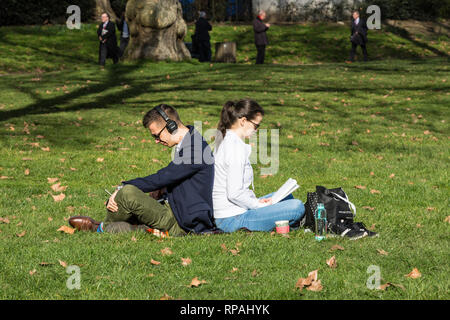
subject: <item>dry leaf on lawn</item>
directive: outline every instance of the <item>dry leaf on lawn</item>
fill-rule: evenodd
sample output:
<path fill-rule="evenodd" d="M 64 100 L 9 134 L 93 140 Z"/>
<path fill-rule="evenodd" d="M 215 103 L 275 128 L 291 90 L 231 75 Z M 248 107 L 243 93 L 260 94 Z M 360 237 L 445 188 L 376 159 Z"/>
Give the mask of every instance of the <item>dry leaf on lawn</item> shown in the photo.
<path fill-rule="evenodd" d="M 317 280 L 319 281 L 313 281 L 310 286 L 309 285 L 306 289 L 310 291 L 314 291 L 317 292 L 322 290 L 323 288 L 323 286 L 321 284 L 321 280 Z"/>
<path fill-rule="evenodd" d="M 187 287 L 197 287 L 201 285 L 201 284 L 205 284 L 207 282 L 204 280 L 199 280 L 198 277 L 194 277 L 196 278 L 193 278 L 189 286 Z"/>
<path fill-rule="evenodd" d="M 67 266 L 68 266 L 66 262 L 61 260 L 58 260 L 60 265 L 65 268 L 67 268 Z"/>
<path fill-rule="evenodd" d="M 97 157 L 96 162 L 103 162 L 104 160 L 104 158 L 98 158 Z"/>
<path fill-rule="evenodd" d="M 450 216 L 447 216 L 444 220 L 444 222 L 446 222 L 450 223 Z"/>
<path fill-rule="evenodd" d="M 7 224 L 11 223 L 10 222 L 8 218 L 1 218 L 0 216 L 0 222 Z"/>
<path fill-rule="evenodd" d="M 56 183 L 51 186 L 51 189 L 56 192 L 62 192 L 66 190 L 67 188 L 67 186 L 61 186 L 61 183 Z"/>
<path fill-rule="evenodd" d="M 152 261 L 150 261 L 152 265 L 159 265 L 162 263 L 153 259 L 150 260 Z"/>
<path fill-rule="evenodd" d="M 331 268 L 336 268 L 337 266 L 337 264 L 335 256 L 332 256 L 330 259 L 326 260 L 327 265 Z"/>
<path fill-rule="evenodd" d="M 378 289 L 381 290 L 385 290 L 387 288 L 392 286 L 393 287 L 397 287 L 403 289 L 401 290 L 405 290 L 405 287 L 403 285 L 391 283 L 392 282 L 388 282 L 382 285 L 380 285 Z"/>
<path fill-rule="evenodd" d="M 415 268 L 408 274 L 404 276 L 410 278 L 415 279 L 421 277 L 421 274 L 417 268 Z"/>
<path fill-rule="evenodd" d="M 354 187 L 357 189 L 366 189 L 366 187 L 361 185 L 358 185 Z"/>
<path fill-rule="evenodd" d="M 31 270 L 29 272 L 30 275 L 33 275 L 38 271 L 35 269 Z"/>
<path fill-rule="evenodd" d="M 182 262 L 183 267 L 184 266 L 187 266 L 191 264 L 192 260 L 189 258 L 181 258 Z"/>
<path fill-rule="evenodd" d="M 389 252 L 387 252 L 382 249 L 377 249 L 378 253 L 381 255 L 386 255 L 387 257 L 388 253 Z"/>
<path fill-rule="evenodd" d="M 173 298 L 167 294 L 165 292 L 164 295 L 159 299 L 162 300 L 173 300 Z"/>
<path fill-rule="evenodd" d="M 25 236 L 26 232 L 27 231 L 24 231 L 15 235 L 18 237 L 22 237 Z"/>
<path fill-rule="evenodd" d="M 68 234 L 72 234 L 74 233 L 76 229 L 66 226 L 62 226 L 56 231 L 61 231 Z"/>
<path fill-rule="evenodd" d="M 371 189 L 370 192 L 370 193 L 375 194 L 380 194 L 381 192 L 380 191 L 375 189 Z"/>
<path fill-rule="evenodd" d="M 51 195 L 53 198 L 55 202 L 59 202 L 63 200 L 65 198 L 65 194 L 62 193 L 56 196 L 54 195 Z"/>
<path fill-rule="evenodd" d="M 163 255 L 172 255 L 173 253 L 170 248 L 167 247 L 163 249 L 162 248 L 161 253 Z"/>
<path fill-rule="evenodd" d="M 48 183 L 54 183 L 60 179 L 58 178 L 48 178 L 47 177 Z"/>
<path fill-rule="evenodd" d="M 332 251 L 340 250 L 342 251 L 345 249 L 341 246 L 336 244 L 337 245 L 333 245 L 330 249 Z"/>

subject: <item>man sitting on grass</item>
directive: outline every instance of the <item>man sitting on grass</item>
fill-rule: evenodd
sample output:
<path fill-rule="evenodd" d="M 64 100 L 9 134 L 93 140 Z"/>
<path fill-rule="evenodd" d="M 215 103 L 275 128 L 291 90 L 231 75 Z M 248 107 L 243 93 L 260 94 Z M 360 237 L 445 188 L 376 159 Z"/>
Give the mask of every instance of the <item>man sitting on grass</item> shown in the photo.
<path fill-rule="evenodd" d="M 149 130 L 157 143 L 171 148 L 176 147 L 175 157 L 171 163 L 166 167 L 149 176 L 123 182 L 111 196 L 107 203 L 107 214 L 104 222 L 98 222 L 89 217 L 76 216 L 69 219 L 69 224 L 78 230 L 87 230 L 101 232 L 118 232 L 138 230 L 146 230 L 157 235 L 183 236 L 189 233 L 203 234 L 217 232 L 213 218 L 212 191 L 214 180 L 214 160 L 210 147 L 200 133 L 191 126 L 186 126 L 182 123 L 176 110 L 168 105 L 162 104 L 147 112 L 143 119 L 143 126 Z M 147 194 L 152 191 L 152 198 Z"/>

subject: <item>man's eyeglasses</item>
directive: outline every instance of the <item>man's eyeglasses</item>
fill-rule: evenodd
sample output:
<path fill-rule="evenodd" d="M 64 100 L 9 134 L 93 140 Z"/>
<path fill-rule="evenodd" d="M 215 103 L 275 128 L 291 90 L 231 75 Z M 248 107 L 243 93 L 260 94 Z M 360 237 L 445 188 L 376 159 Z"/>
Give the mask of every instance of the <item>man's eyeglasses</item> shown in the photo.
<path fill-rule="evenodd" d="M 153 138 L 156 140 L 161 141 L 160 136 L 162 132 L 163 132 L 166 127 L 164 126 L 160 132 L 156 135 L 152 134 Z"/>
<path fill-rule="evenodd" d="M 257 130 L 259 128 L 260 124 L 257 124 L 252 121 L 247 119 L 247 120 L 253 124 L 255 130 Z"/>

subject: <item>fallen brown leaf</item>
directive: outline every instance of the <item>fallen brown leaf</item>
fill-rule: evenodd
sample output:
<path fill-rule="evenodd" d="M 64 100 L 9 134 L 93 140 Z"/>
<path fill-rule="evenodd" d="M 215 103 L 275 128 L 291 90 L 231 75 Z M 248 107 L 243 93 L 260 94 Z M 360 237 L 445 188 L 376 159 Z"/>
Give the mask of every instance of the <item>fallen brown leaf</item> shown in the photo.
<path fill-rule="evenodd" d="M 371 188 L 370 193 L 374 194 L 378 194 L 382 193 L 378 190 L 372 189 Z"/>
<path fill-rule="evenodd" d="M 167 247 L 163 249 L 162 248 L 161 253 L 163 255 L 172 255 L 173 253 L 170 248 Z"/>
<path fill-rule="evenodd" d="M 182 262 L 183 267 L 184 266 L 187 266 L 191 264 L 192 260 L 189 258 L 181 258 Z"/>
<path fill-rule="evenodd" d="M 20 233 L 16 234 L 17 237 L 21 237 L 25 236 L 26 232 L 27 231 L 23 231 Z"/>
<path fill-rule="evenodd" d="M 32 269 L 34 270 L 30 270 L 29 273 L 31 276 L 35 274 L 37 271 L 36 269 Z"/>
<path fill-rule="evenodd" d="M 332 269 L 337 267 L 337 264 L 335 256 L 332 256 L 330 259 L 326 260 L 327 265 L 331 268 L 332 268 Z"/>
<path fill-rule="evenodd" d="M 198 277 L 194 277 L 196 278 L 193 278 L 189 286 L 187 287 L 198 287 L 203 284 L 208 283 L 204 280 L 199 280 Z"/>
<path fill-rule="evenodd" d="M 333 245 L 330 249 L 330 251 L 342 250 L 346 250 L 341 246 L 336 244 L 337 245 Z"/>
<path fill-rule="evenodd" d="M 61 193 L 60 195 L 54 196 L 56 195 L 51 195 L 53 198 L 55 202 L 59 202 L 63 200 L 65 198 L 65 194 Z"/>
<path fill-rule="evenodd" d="M 377 249 L 377 251 L 380 255 L 384 255 L 387 256 L 388 254 L 389 253 L 382 249 Z"/>
<path fill-rule="evenodd" d="M 417 268 L 415 268 L 408 274 L 404 276 L 410 278 L 415 279 L 421 277 L 421 274 Z"/>
<path fill-rule="evenodd" d="M 447 216 L 444 220 L 444 222 L 446 222 L 450 223 L 450 216 Z"/>
<path fill-rule="evenodd" d="M 51 186 L 51 189 L 56 192 L 62 192 L 66 190 L 67 188 L 67 186 L 61 186 L 61 183 L 56 183 Z"/>
<path fill-rule="evenodd" d="M 164 295 L 159 299 L 162 300 L 173 300 L 173 298 L 167 294 L 165 292 Z"/>
<path fill-rule="evenodd" d="M 366 187 L 361 185 L 358 185 L 354 187 L 357 189 L 361 189 L 362 190 L 366 189 Z"/>
<path fill-rule="evenodd" d="M 387 288 L 392 286 L 393 287 L 397 287 L 403 289 L 401 290 L 405 290 L 405 287 L 403 285 L 391 283 L 392 282 L 388 282 L 386 283 L 382 285 L 381 284 L 379 288 L 377 289 L 381 290 L 385 290 Z"/>
<path fill-rule="evenodd" d="M 58 260 L 60 265 L 65 268 L 67 268 L 67 266 L 68 266 L 66 262 L 61 260 Z"/>
<path fill-rule="evenodd" d="M 317 280 L 319 281 L 313 281 L 310 286 L 309 286 L 306 288 L 307 290 L 317 292 L 322 290 L 323 288 L 323 286 L 321 284 L 321 280 Z"/>
<path fill-rule="evenodd" d="M 61 231 L 68 234 L 72 234 L 74 233 L 76 229 L 66 226 L 62 226 L 56 231 Z"/>
<path fill-rule="evenodd" d="M 10 222 L 8 218 L 7 217 L 5 218 L 1 218 L 0 216 L 0 222 L 7 224 L 11 223 Z"/>
<path fill-rule="evenodd" d="M 58 178 L 48 178 L 47 177 L 48 183 L 54 183 L 60 179 Z"/>
<path fill-rule="evenodd" d="M 153 265 L 159 265 L 162 263 L 153 259 L 151 259 L 150 263 Z"/>

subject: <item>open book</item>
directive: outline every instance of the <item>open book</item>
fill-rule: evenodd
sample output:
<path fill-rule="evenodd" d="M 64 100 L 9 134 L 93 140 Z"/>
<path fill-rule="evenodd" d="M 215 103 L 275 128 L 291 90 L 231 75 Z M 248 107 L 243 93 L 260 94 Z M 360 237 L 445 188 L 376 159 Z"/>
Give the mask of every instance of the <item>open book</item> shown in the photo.
<path fill-rule="evenodd" d="M 272 199 L 272 204 L 278 203 L 280 201 L 299 188 L 299 185 L 298 185 L 296 180 L 291 178 L 290 178 L 273 194 Z"/>

